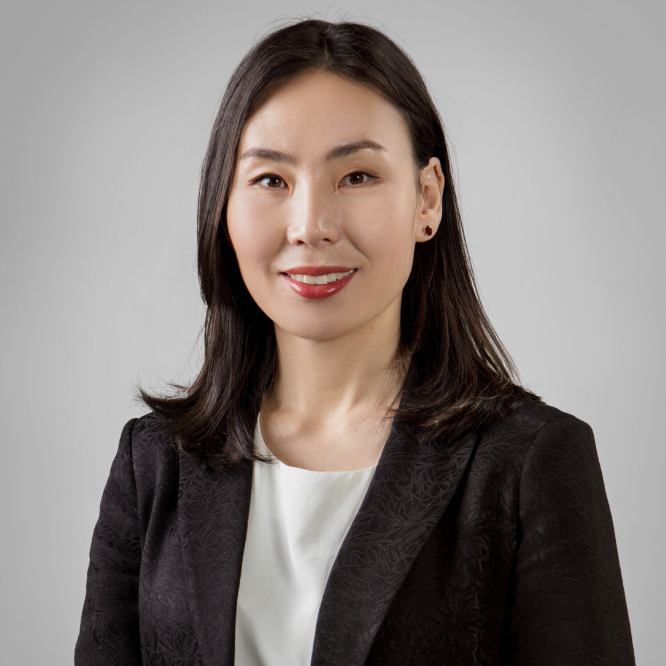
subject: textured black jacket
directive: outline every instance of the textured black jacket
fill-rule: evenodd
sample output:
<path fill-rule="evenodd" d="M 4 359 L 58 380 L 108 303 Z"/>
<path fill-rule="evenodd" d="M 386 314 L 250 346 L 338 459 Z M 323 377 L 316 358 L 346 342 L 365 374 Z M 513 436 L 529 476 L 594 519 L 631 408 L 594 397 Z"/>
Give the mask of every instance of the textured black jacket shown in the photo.
<path fill-rule="evenodd" d="M 488 427 L 469 432 L 451 445 L 416 440 L 407 426 L 394 424 L 367 492 L 332 567 L 317 619 L 311 665 L 480 666 L 635 665 L 631 634 L 613 526 L 592 429 L 588 424 L 554 407 L 534 401 Z M 86 594 L 75 655 L 76 666 L 119 664 L 233 666 L 236 607 L 252 484 L 252 464 L 243 462 L 234 471 L 215 472 L 170 445 L 152 413 L 125 424 L 103 497 L 91 545 Z"/>

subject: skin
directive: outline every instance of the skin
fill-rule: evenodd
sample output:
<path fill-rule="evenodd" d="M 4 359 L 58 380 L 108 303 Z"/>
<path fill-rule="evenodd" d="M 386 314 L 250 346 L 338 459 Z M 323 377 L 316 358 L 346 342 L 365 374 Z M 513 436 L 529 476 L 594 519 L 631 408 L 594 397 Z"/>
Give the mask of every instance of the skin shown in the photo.
<path fill-rule="evenodd" d="M 255 302 L 275 324 L 278 364 L 274 390 L 263 398 L 260 419 L 261 432 L 270 451 L 286 464 L 313 470 L 354 470 L 376 465 L 390 430 L 390 421 L 381 417 L 394 401 L 404 378 L 404 368 L 391 368 L 398 342 L 402 291 L 411 271 L 415 244 L 433 239 L 441 220 L 444 178 L 439 160 L 433 156 L 423 170 L 416 169 L 407 125 L 396 107 L 375 92 L 329 72 L 306 73 L 274 92 L 249 118 L 243 130 L 227 210 L 228 229 L 244 281 Z M 336 265 L 359 269 L 345 288 L 327 299 L 311 301 L 294 292 L 281 272 L 304 265 Z M 362 149 L 327 162 L 325 157 L 330 148 L 365 138 L 382 145 L 384 150 Z M 280 151 L 293 157 L 293 164 L 257 155 L 243 159 L 246 150 L 259 147 Z M 428 238 L 422 228 L 430 225 L 434 234 Z"/>

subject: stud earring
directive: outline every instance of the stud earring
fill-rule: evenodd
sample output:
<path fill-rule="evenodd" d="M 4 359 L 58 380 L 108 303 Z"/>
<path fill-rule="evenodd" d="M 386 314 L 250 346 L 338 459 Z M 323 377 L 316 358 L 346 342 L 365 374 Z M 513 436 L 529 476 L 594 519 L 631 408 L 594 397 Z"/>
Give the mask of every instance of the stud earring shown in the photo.
<path fill-rule="evenodd" d="M 428 225 L 423 228 L 425 235 L 430 236 L 432 235 L 432 228 Z"/>

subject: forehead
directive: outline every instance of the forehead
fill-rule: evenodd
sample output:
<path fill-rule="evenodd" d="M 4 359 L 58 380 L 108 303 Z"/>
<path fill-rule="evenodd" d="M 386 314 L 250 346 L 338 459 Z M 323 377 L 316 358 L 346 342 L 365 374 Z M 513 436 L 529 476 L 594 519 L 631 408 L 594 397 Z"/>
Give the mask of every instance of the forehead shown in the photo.
<path fill-rule="evenodd" d="M 377 93 L 350 80 L 328 72 L 305 73 L 272 93 L 249 118 L 242 131 L 239 149 L 239 155 L 247 149 L 259 146 L 283 151 L 305 158 L 322 158 L 331 147 L 349 141 L 368 139 L 383 145 L 386 149 L 385 157 L 397 156 L 405 157 L 411 150 L 408 128 L 400 111 L 390 102 Z"/>

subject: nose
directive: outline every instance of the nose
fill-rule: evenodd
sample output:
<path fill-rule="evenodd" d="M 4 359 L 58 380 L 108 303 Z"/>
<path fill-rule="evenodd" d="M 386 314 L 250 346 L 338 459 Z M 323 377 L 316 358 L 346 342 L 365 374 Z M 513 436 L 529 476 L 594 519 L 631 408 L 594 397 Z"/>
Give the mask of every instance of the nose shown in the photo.
<path fill-rule="evenodd" d="M 291 219 L 287 231 L 288 242 L 295 245 L 304 244 L 315 246 L 321 243 L 337 243 L 343 234 L 340 227 L 335 193 L 331 189 L 328 183 L 314 177 L 312 178 L 302 179 L 295 189 L 291 203 Z"/>

